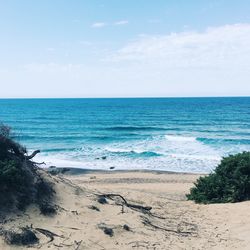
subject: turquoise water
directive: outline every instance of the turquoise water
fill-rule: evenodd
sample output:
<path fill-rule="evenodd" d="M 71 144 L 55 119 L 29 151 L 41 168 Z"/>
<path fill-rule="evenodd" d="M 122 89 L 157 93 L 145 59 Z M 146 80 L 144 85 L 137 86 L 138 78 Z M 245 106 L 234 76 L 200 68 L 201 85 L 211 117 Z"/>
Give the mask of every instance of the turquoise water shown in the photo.
<path fill-rule="evenodd" d="M 250 98 L 164 98 L 112 99 L 4 99 L 0 100 L 0 120 L 14 128 L 16 138 L 30 150 L 41 149 L 42 153 L 35 160 L 40 161 L 46 161 L 47 165 L 67 166 L 96 169 L 108 169 L 112 167 L 119 169 L 149 169 L 175 171 L 200 172 L 210 172 L 218 163 L 222 156 L 246 150 L 250 151 Z"/>

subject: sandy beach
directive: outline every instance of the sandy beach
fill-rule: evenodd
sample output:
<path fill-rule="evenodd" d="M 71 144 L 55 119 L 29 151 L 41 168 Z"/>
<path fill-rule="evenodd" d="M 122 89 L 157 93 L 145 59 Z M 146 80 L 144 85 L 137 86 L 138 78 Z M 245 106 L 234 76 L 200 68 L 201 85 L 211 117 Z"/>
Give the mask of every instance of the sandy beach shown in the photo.
<path fill-rule="evenodd" d="M 62 1 L 0 0 L 0 245 L 0 250 L 222 250 L 250 250 L 250 33 L 250 0 L 170 1 L 129 0 L 123 1 L 94 0 Z"/>
<path fill-rule="evenodd" d="M 24 213 L 12 214 L 3 221 L 1 227 L 7 228 L 31 226 L 35 228 L 48 230 L 54 234 L 52 238 L 38 232 L 37 235 L 40 239 L 40 243 L 29 248 L 30 249 L 115 249 L 249 249 L 250 217 L 249 202 L 244 202 L 232 204 L 198 205 L 191 201 L 187 201 L 185 195 L 199 175 L 195 174 L 188 174 L 140 171 L 116 171 L 112 172 L 71 170 L 64 175 L 49 176 L 49 179 L 55 183 L 55 188 L 57 193 L 55 202 L 58 206 L 58 214 L 52 217 L 46 217 L 41 215 L 37 207 L 33 206 L 29 207 Z M 114 196 L 106 197 L 107 204 L 98 203 L 97 194 L 120 194 L 128 204 L 136 205 L 153 208 L 149 211 L 126 206 L 120 196 Z M 20 247 L 9 246 L 0 238 L 0 249 L 23 249 Z M 104 232 L 106 228 L 112 229 L 112 236 Z"/>

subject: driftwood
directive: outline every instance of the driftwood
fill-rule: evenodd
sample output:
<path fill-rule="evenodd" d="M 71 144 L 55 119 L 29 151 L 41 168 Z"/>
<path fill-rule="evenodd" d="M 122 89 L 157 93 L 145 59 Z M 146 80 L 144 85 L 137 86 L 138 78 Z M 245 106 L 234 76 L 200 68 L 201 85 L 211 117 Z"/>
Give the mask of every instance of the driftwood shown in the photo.
<path fill-rule="evenodd" d="M 143 206 L 135 204 L 128 203 L 127 201 L 122 195 L 118 194 L 114 194 L 110 193 L 112 194 L 103 194 L 98 196 L 101 197 L 107 198 L 113 200 L 116 198 L 114 197 L 118 197 L 122 200 L 122 204 L 118 204 L 120 205 L 128 207 L 135 210 L 139 210 L 145 213 L 146 212 L 148 212 L 153 208 L 149 206 Z"/>
<path fill-rule="evenodd" d="M 32 163 L 34 163 L 36 165 L 46 165 L 46 163 L 44 162 L 36 162 L 32 161 Z"/>
<path fill-rule="evenodd" d="M 29 160 L 33 158 L 39 153 L 40 153 L 40 150 L 35 150 L 31 155 L 25 156 L 25 159 Z"/>
<path fill-rule="evenodd" d="M 49 238 L 50 238 L 49 242 L 48 243 L 53 241 L 54 239 L 54 237 L 58 237 L 63 238 L 65 237 L 56 234 L 46 229 L 38 228 L 34 228 L 35 230 Z"/>
<path fill-rule="evenodd" d="M 193 231 L 183 231 L 177 228 L 177 230 L 172 229 L 160 226 L 155 224 L 146 217 L 142 216 L 142 221 L 143 219 L 142 223 L 146 226 L 150 226 L 154 228 L 155 229 L 161 230 L 174 233 L 176 234 L 187 235 L 191 234 L 195 234 L 195 232 Z"/>
<path fill-rule="evenodd" d="M 99 197 L 101 196 L 105 198 L 110 199 L 116 202 L 116 204 L 122 206 L 122 213 L 123 211 L 123 207 L 125 206 L 131 209 L 141 212 L 146 215 L 141 215 L 142 223 L 146 226 L 147 226 L 151 227 L 155 229 L 177 234 L 184 236 L 191 235 L 197 235 L 196 229 L 195 228 L 191 228 L 186 230 L 182 230 L 178 225 L 176 229 L 167 227 L 165 225 L 161 225 L 157 222 L 153 222 L 150 218 L 155 218 L 163 220 L 167 219 L 163 217 L 152 213 L 151 212 L 152 207 L 148 206 L 144 206 L 130 203 L 122 196 L 123 195 L 110 193 L 111 194 L 105 194 L 99 195 Z M 122 228 L 129 231 L 131 229 L 130 228 L 126 226 Z M 120 201 L 116 201 L 118 197 Z M 191 225 L 190 223 L 186 223 L 186 224 Z"/>
<path fill-rule="evenodd" d="M 80 241 L 75 241 L 76 246 L 75 250 L 78 250 L 82 242 L 82 240 Z"/>

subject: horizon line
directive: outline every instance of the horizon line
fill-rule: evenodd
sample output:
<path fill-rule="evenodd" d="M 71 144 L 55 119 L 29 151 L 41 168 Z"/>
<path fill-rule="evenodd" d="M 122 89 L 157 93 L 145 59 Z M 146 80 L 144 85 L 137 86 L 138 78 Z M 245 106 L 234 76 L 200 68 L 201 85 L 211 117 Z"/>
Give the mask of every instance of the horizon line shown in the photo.
<path fill-rule="evenodd" d="M 0 100 L 21 99 L 19 100 L 24 99 L 164 99 L 183 98 L 249 98 L 250 96 L 250 95 L 241 95 L 237 96 L 148 96 L 142 97 L 144 96 L 126 97 L 84 97 L 0 97 Z"/>

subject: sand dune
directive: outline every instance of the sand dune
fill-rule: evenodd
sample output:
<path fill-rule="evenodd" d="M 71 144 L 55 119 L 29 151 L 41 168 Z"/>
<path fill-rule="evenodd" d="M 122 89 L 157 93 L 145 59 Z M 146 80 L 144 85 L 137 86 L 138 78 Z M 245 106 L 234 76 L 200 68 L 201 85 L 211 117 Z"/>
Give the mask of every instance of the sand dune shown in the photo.
<path fill-rule="evenodd" d="M 3 228 L 31 226 L 35 228 L 46 229 L 55 234 L 53 240 L 40 232 L 36 231 L 40 243 L 28 249 L 101 249 L 206 249 L 249 249 L 250 240 L 249 236 L 250 230 L 250 202 L 246 202 L 231 204 L 199 205 L 185 199 L 185 195 L 199 175 L 189 174 L 179 174 L 156 172 L 145 172 L 141 171 L 125 172 L 121 171 L 113 172 L 89 172 L 77 173 L 71 171 L 68 175 L 48 177 L 55 183 L 55 188 L 57 193 L 56 200 L 58 207 L 58 214 L 52 217 L 47 217 L 40 214 L 39 209 L 34 206 L 29 207 L 24 213 L 10 215 L 2 224 Z M 108 193 L 121 194 L 129 204 L 153 207 L 150 211 L 132 208 L 125 205 L 121 206 L 125 202 L 118 197 L 107 199 L 108 204 L 99 204 L 97 194 L 110 194 Z M 0 249 L 24 249 L 26 248 L 9 246 L 0 238 Z M 113 236 L 104 233 L 105 228 L 112 228 Z"/>

